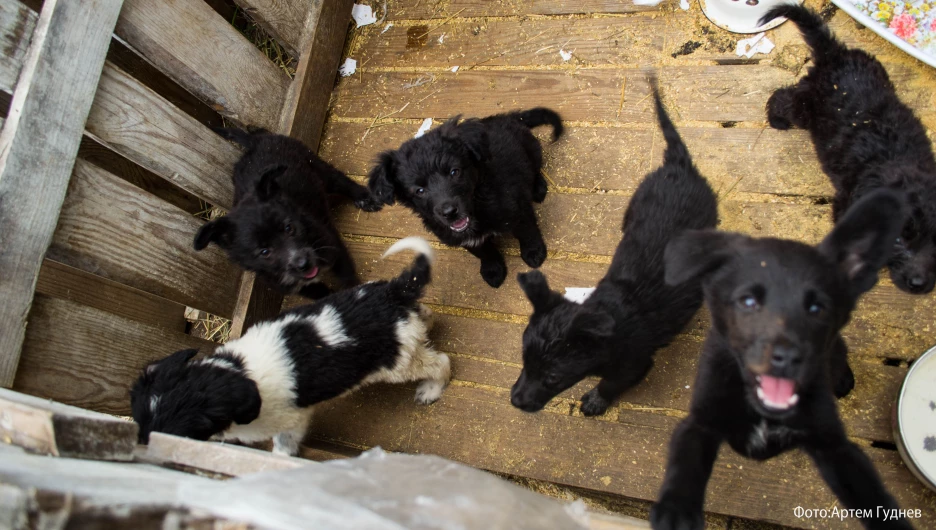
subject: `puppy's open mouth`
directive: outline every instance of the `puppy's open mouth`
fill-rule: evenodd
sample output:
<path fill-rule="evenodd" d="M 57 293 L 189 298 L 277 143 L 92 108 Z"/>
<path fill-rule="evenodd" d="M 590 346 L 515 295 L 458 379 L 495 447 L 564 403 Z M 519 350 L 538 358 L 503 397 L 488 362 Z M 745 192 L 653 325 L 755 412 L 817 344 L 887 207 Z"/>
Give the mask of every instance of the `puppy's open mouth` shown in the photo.
<path fill-rule="evenodd" d="M 795 381 L 788 379 L 778 378 L 766 375 L 756 376 L 758 385 L 757 390 L 757 396 L 760 401 L 766 408 L 776 410 L 786 410 L 797 404 L 799 397 L 795 392 Z"/>
<path fill-rule="evenodd" d="M 316 266 L 309 270 L 304 276 L 305 279 L 311 279 L 315 278 L 318 274 L 320 269 Z"/>
<path fill-rule="evenodd" d="M 450 227 L 453 231 L 458 232 L 462 232 L 467 229 L 470 221 L 469 217 L 465 217 L 458 220 L 451 224 Z"/>

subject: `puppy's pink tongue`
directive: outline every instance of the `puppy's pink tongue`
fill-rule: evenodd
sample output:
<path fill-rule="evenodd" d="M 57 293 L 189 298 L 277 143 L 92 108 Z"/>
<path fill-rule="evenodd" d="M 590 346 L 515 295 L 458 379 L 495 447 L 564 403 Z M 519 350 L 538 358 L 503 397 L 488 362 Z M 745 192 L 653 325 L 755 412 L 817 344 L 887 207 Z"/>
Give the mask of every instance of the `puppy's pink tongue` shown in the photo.
<path fill-rule="evenodd" d="M 468 217 L 459 220 L 455 222 L 451 225 L 452 228 L 456 230 L 460 230 L 466 227 L 469 221 Z"/>
<path fill-rule="evenodd" d="M 305 276 L 306 279 L 311 279 L 315 277 L 319 272 L 319 268 L 317 267 L 313 267 Z"/>
<path fill-rule="evenodd" d="M 794 394 L 795 386 L 795 382 L 789 379 L 777 378 L 766 375 L 760 376 L 760 388 L 763 393 L 764 398 L 772 403 L 785 404 L 789 402 Z"/>

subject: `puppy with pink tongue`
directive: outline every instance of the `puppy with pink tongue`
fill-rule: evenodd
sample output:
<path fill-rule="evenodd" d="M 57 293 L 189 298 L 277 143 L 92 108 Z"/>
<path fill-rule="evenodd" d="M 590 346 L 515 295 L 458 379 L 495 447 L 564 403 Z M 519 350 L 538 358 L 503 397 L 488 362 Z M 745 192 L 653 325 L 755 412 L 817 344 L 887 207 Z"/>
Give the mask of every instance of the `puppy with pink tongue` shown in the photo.
<path fill-rule="evenodd" d="M 869 194 L 851 208 L 833 230 L 817 247 L 789 240 L 751 237 L 712 230 L 686 232 L 669 243 L 665 253 L 665 282 L 674 286 L 692 280 L 701 281 L 713 322 L 702 350 L 689 416 L 678 425 L 671 440 L 665 477 L 658 502 L 651 508 L 650 520 L 654 530 L 703 530 L 703 509 L 706 487 L 722 442 L 748 458 L 764 460 L 799 447 L 813 459 L 826 483 L 845 508 L 860 510 L 865 528 L 911 529 L 906 519 L 882 519 L 879 515 L 899 513 L 897 503 L 885 488 L 871 461 L 846 435 L 835 400 L 849 393 L 855 382 L 847 360 L 847 348 L 840 334 L 862 294 L 877 284 L 879 268 L 885 263 L 904 220 L 905 206 L 903 195 L 883 190 Z M 813 500 L 806 495 L 801 501 L 807 504 Z"/>

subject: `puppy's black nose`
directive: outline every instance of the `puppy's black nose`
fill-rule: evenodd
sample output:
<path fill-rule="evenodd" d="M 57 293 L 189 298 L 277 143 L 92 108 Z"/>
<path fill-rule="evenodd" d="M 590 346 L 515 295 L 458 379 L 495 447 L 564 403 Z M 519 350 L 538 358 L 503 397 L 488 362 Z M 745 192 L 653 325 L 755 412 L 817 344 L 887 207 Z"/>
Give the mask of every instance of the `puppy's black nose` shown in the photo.
<path fill-rule="evenodd" d="M 302 272 L 307 271 L 310 267 L 310 263 L 307 257 L 300 257 L 295 260 L 292 265 L 297 271 Z"/>
<path fill-rule="evenodd" d="M 788 345 L 776 344 L 773 348 L 771 359 L 771 366 L 775 369 L 780 371 L 797 366 L 801 361 L 801 354 L 798 348 Z"/>
<path fill-rule="evenodd" d="M 913 276 L 908 279 L 907 282 L 910 287 L 915 290 L 921 290 L 925 287 L 926 283 L 926 279 L 920 276 Z"/>
<path fill-rule="evenodd" d="M 453 204 L 449 203 L 447 204 L 443 204 L 440 209 L 440 213 L 444 216 L 448 218 L 455 218 L 458 213 L 458 208 Z"/>

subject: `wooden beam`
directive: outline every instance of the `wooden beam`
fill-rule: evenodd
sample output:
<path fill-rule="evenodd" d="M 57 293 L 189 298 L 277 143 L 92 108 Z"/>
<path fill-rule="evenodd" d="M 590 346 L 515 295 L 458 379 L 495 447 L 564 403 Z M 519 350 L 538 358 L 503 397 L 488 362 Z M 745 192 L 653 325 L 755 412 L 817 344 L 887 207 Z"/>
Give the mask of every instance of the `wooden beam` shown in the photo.
<path fill-rule="evenodd" d="M 36 288 L 37 293 L 67 300 L 179 333 L 185 333 L 187 325 L 185 314 L 186 306 L 64 264 L 46 258 L 42 266 Z"/>
<path fill-rule="evenodd" d="M 274 454 L 270 452 L 236 445 L 200 441 L 153 431 L 150 436 L 148 445 L 139 447 L 137 453 L 137 459 L 147 463 L 172 467 L 180 466 L 184 469 L 192 469 L 232 477 L 261 472 L 285 470 L 315 464 L 308 460 Z"/>
<path fill-rule="evenodd" d="M 307 30 L 303 38 L 302 52 L 296 76 L 289 88 L 285 103 L 281 111 L 278 132 L 298 139 L 317 152 L 343 46 L 351 16 L 352 0 L 336 0 L 315 2 L 306 21 Z M 232 325 L 231 337 L 236 338 L 256 322 L 276 316 L 282 308 L 283 296 L 279 291 L 256 278 L 254 274 L 245 272 L 241 281 L 240 292 Z"/>
<path fill-rule="evenodd" d="M 234 0 L 246 13 L 250 18 L 273 38 L 282 45 L 291 56 L 298 59 L 306 19 L 311 12 L 315 12 L 326 2 L 321 0 L 314 1 L 304 0 Z"/>
<path fill-rule="evenodd" d="M 46 0 L 41 12 L 15 88 L 11 108 L 0 137 L 0 197 L 4 198 L 0 212 L 0 230 L 4 251 L 0 255 L 0 324 L 0 386 L 9 387 L 13 382 L 25 331 L 26 320 L 43 256 L 51 240 L 65 195 L 84 126 L 94 95 L 112 32 L 123 0 L 88 0 L 80 3 L 69 0 Z"/>
<path fill-rule="evenodd" d="M 0 63 L 0 91 L 12 92 L 18 78 L 23 61 L 38 18 L 37 14 L 17 0 L 0 0 L 0 50 L 2 50 L 3 59 Z"/>
<path fill-rule="evenodd" d="M 177 350 L 192 348 L 199 349 L 206 354 L 212 352 L 217 345 L 181 332 L 172 331 L 67 300 L 37 294 L 30 318 L 19 371 L 16 378 L 14 390 L 90 410 L 111 414 L 126 415 L 130 413 L 129 388 L 149 362 L 160 359 Z"/>
<path fill-rule="evenodd" d="M 242 123 L 274 129 L 289 83 L 289 77 L 224 19 L 202 0 L 127 0 L 116 27 L 116 34 L 182 86 L 211 105 L 224 116 Z"/>
<path fill-rule="evenodd" d="M 3 420 L 0 424 L 0 438 L 10 439 L 12 444 L 38 453 L 64 457 L 103 460 L 121 460 L 128 461 L 133 459 L 139 427 L 133 422 L 4 389 L 0 389 L 0 416 Z"/>

